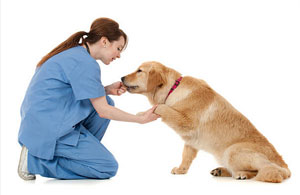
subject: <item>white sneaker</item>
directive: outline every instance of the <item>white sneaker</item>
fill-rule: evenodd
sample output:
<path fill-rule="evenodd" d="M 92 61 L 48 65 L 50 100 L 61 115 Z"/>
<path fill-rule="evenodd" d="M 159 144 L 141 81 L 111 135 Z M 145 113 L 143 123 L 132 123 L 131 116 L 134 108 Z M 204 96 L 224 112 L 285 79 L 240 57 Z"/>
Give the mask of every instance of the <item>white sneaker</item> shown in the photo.
<path fill-rule="evenodd" d="M 20 177 L 24 180 L 35 180 L 36 178 L 37 177 L 33 174 L 30 174 L 28 171 L 27 163 L 28 159 L 28 149 L 23 145 L 20 156 L 18 168 L 18 173 Z"/>

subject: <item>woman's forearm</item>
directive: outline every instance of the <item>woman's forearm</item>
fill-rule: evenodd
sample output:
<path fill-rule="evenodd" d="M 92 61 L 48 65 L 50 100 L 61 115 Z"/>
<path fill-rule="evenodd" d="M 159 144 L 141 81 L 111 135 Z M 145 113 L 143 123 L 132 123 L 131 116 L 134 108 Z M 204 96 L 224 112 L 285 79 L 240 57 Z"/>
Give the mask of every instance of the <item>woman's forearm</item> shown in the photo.
<path fill-rule="evenodd" d="M 108 104 L 106 99 L 106 95 L 101 97 L 95 98 L 91 98 L 90 100 L 94 108 L 97 112 L 100 117 L 105 118 L 112 120 L 122 121 L 127 122 L 134 122 L 142 124 L 150 122 L 155 120 L 160 117 L 159 116 L 159 115 L 154 114 L 154 110 L 155 110 L 157 106 L 154 106 L 143 114 L 141 115 L 134 115 L 123 111 L 115 107 Z"/>
<path fill-rule="evenodd" d="M 97 112 L 100 117 L 105 118 L 112 120 L 115 120 L 127 122 L 132 122 L 143 123 L 143 117 L 127 113 L 115 107 L 108 104 L 106 98 L 106 96 L 101 96 L 103 97 L 94 98 L 90 99 L 91 102 L 94 108 Z"/>
<path fill-rule="evenodd" d="M 122 121 L 127 122 L 131 122 L 142 123 L 142 118 L 139 116 L 128 113 L 121 110 L 113 106 L 108 105 L 106 106 L 101 107 L 101 109 L 98 113 L 100 117 L 105 118 L 112 120 Z"/>

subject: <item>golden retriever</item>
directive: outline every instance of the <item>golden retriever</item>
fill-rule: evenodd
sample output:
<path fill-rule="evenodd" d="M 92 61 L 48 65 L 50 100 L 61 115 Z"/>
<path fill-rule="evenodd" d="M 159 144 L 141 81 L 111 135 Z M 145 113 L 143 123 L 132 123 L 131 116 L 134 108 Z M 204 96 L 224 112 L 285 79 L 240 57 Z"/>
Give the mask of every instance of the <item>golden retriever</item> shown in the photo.
<path fill-rule="evenodd" d="M 182 138 L 185 142 L 182 158 L 182 162 L 179 167 L 173 168 L 172 174 L 186 174 L 193 160 L 196 156 L 199 149 L 204 150 L 214 155 L 218 162 L 224 166 L 212 170 L 211 174 L 215 176 L 228 177 L 233 177 L 237 179 L 249 179 L 253 178 L 259 181 L 279 183 L 292 175 L 286 164 L 270 142 L 251 124 L 249 120 L 238 111 L 220 95 L 213 90 L 205 81 L 188 76 L 184 76 L 175 90 L 169 96 L 167 95 L 177 79 L 181 77 L 180 73 L 157 62 L 144 62 L 136 71 L 120 79 L 127 88 L 128 92 L 146 95 L 152 105 L 158 104 L 155 113 L 161 116 L 162 121 L 175 130 Z"/>

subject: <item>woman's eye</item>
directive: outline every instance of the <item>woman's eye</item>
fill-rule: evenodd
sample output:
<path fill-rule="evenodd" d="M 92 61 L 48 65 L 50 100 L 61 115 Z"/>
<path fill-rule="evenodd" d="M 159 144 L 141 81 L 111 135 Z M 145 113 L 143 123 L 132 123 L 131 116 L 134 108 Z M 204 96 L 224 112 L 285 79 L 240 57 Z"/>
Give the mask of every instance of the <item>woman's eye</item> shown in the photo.
<path fill-rule="evenodd" d="M 139 69 L 138 71 L 137 69 L 137 72 L 141 72 L 143 71 Z"/>

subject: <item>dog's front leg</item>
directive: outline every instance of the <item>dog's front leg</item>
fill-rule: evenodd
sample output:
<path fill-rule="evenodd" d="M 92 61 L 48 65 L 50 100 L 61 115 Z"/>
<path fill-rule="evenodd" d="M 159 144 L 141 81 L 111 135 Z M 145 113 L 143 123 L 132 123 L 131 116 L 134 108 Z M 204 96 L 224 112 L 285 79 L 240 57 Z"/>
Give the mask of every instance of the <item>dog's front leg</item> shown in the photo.
<path fill-rule="evenodd" d="M 179 133 L 181 133 L 182 131 L 186 131 L 185 132 L 190 130 L 193 129 L 193 123 L 187 116 L 172 108 L 164 104 L 159 104 L 155 110 L 154 112 L 159 115 L 161 116 L 162 121 L 166 123 L 172 128 Z"/>
<path fill-rule="evenodd" d="M 182 156 L 182 162 L 180 166 L 178 167 L 173 168 L 171 172 L 173 174 L 183 174 L 187 173 L 188 170 L 192 162 L 196 156 L 198 151 L 194 148 L 190 146 L 186 145 L 185 144 Z"/>

